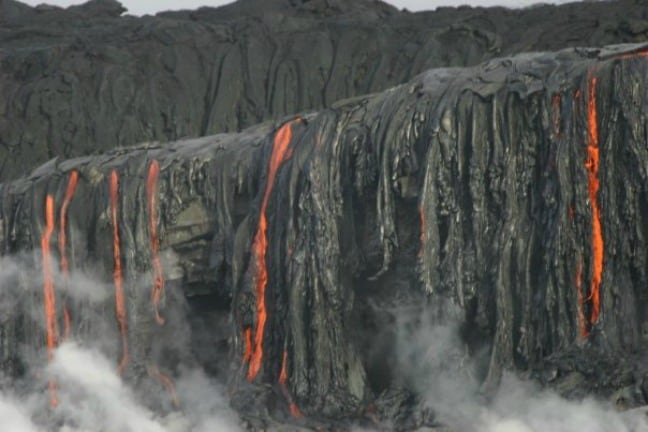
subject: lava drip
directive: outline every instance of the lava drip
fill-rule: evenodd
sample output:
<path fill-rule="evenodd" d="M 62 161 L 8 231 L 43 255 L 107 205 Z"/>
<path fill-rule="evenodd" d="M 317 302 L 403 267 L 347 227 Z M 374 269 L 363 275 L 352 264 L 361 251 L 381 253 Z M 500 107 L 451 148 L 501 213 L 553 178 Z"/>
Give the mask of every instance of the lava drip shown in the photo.
<path fill-rule="evenodd" d="M 54 279 L 52 271 L 50 248 L 51 237 L 54 231 L 54 200 L 51 195 L 47 195 L 45 205 L 45 228 L 41 240 L 44 296 L 46 334 L 48 361 L 53 360 L 54 352 L 58 342 L 58 333 Z M 55 381 L 52 377 L 49 382 L 50 406 L 55 408 L 58 404 L 58 401 Z"/>
<path fill-rule="evenodd" d="M 71 326 L 71 319 L 69 311 L 67 305 L 64 305 L 63 311 L 64 323 L 64 335 L 65 339 L 68 339 L 70 335 L 71 331 L 70 332 Z"/>
<path fill-rule="evenodd" d="M 598 198 L 598 193 L 600 186 L 599 176 L 600 158 L 600 153 L 598 131 L 596 99 L 596 90 L 597 78 L 591 75 L 588 80 L 588 135 L 587 158 L 585 165 L 588 173 L 588 186 L 590 202 L 592 210 L 592 259 L 593 263 L 590 296 L 592 303 L 592 312 L 590 318 L 590 323 L 594 325 L 597 321 L 600 313 L 600 287 L 602 279 L 604 254 L 604 242 L 602 230 L 601 213 Z"/>
<path fill-rule="evenodd" d="M 274 138 L 272 152 L 269 163 L 266 186 L 262 201 L 258 226 L 252 246 L 252 252 L 256 259 L 256 298 L 257 320 L 252 353 L 249 357 L 249 366 L 247 378 L 250 382 L 256 377 L 261 367 L 263 356 L 263 349 L 262 345 L 267 314 L 265 303 L 265 293 L 268 280 L 266 265 L 266 253 L 268 242 L 266 234 L 267 228 L 267 220 L 265 212 L 279 167 L 293 155 L 289 145 L 292 138 L 292 131 L 291 126 L 297 119 L 285 124 L 279 129 Z"/>
<path fill-rule="evenodd" d="M 245 338 L 245 350 L 243 358 L 243 361 L 246 362 L 250 360 L 252 355 L 252 351 L 253 343 L 252 339 L 251 328 L 247 328 L 244 332 Z"/>
<path fill-rule="evenodd" d="M 155 366 L 151 366 L 147 369 L 150 376 L 158 380 L 167 390 L 171 396 L 173 403 L 176 408 L 180 407 L 179 399 L 172 380 L 168 376 L 163 373 Z"/>
<path fill-rule="evenodd" d="M 302 413 L 294 401 L 289 391 L 287 381 L 288 377 L 287 372 L 287 359 L 288 355 L 287 350 L 284 350 L 283 355 L 280 374 L 278 382 L 282 392 L 287 401 L 289 405 L 289 409 L 291 414 L 294 418 L 302 418 L 303 414 Z"/>
<path fill-rule="evenodd" d="M 578 318 L 579 334 L 582 339 L 588 338 L 589 332 L 587 326 L 587 322 L 584 311 L 584 307 L 585 299 L 583 294 L 582 285 L 582 270 L 583 264 L 581 259 L 577 265 L 575 281 L 577 290 L 577 308 Z"/>
<path fill-rule="evenodd" d="M 78 172 L 74 170 L 70 174 L 66 191 L 60 211 L 60 222 L 58 241 L 61 274 L 66 284 L 69 277 L 69 265 L 67 255 L 67 239 L 66 235 L 67 225 L 67 213 L 69 205 L 74 195 L 78 181 Z M 70 316 L 67 304 L 63 304 L 64 324 L 64 337 L 68 338 L 70 334 Z"/>
<path fill-rule="evenodd" d="M 648 50 L 642 50 L 644 51 L 639 51 L 631 53 L 627 53 L 614 56 L 613 59 L 622 59 L 620 60 L 629 59 L 640 57 L 644 57 L 648 56 Z"/>
<path fill-rule="evenodd" d="M 119 178 L 117 172 L 113 170 L 110 176 L 110 216 L 112 228 L 114 269 L 113 275 L 115 290 L 115 299 L 116 315 L 121 335 L 122 345 L 122 357 L 118 369 L 120 376 L 129 361 L 127 334 L 127 327 L 126 314 L 121 257 L 118 211 L 119 191 Z"/>
<path fill-rule="evenodd" d="M 154 160 L 150 163 L 147 181 L 147 201 L 149 220 L 149 227 L 151 247 L 152 260 L 154 275 L 154 280 L 152 290 L 152 301 L 156 322 L 160 325 L 164 324 L 164 319 L 160 316 L 159 309 L 159 303 L 164 291 L 164 280 L 162 267 L 159 255 L 159 241 L 157 228 L 158 216 L 158 183 L 160 170 L 158 161 Z"/>

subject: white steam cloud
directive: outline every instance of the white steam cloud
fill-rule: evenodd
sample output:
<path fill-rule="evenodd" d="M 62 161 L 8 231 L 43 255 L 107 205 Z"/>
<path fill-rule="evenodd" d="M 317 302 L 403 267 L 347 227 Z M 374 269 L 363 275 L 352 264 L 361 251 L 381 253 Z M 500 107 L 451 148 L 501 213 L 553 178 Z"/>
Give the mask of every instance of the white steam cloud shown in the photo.
<path fill-rule="evenodd" d="M 4 396 L 5 395 L 0 394 L 0 417 L 2 421 L 3 428 L 8 431 L 21 432 L 39 432 L 39 430 L 31 421 L 29 415 L 19 403 Z"/>
<path fill-rule="evenodd" d="M 145 387 L 136 380 L 121 380 L 116 371 L 116 354 L 101 349 L 116 341 L 84 341 L 70 339 L 57 348 L 49 365 L 45 365 L 44 341 L 40 340 L 20 354 L 26 359 L 26 370 L 23 378 L 16 380 L 5 379 L 0 390 L 0 431 L 16 432 L 232 432 L 241 430 L 239 416 L 230 408 L 223 388 L 194 364 L 179 365 L 175 379 L 175 387 L 181 407 L 161 414 L 154 407 L 163 398 L 169 399 L 161 385 Z M 451 307 L 443 307 L 445 318 L 440 319 L 428 311 L 419 316 L 403 313 L 395 314 L 400 321 L 396 323 L 397 343 L 396 379 L 421 396 L 425 406 L 434 411 L 438 422 L 457 432 L 648 432 L 645 411 L 638 410 L 622 413 L 605 403 L 591 399 L 571 401 L 510 376 L 505 376 L 496 395 L 488 400 L 480 395 L 479 380 L 474 375 L 480 355 L 470 356 L 461 342 L 458 325 Z M 42 277 L 35 269 L 25 270 L 26 264 L 35 257 L 0 258 L 0 326 L 19 314 L 26 314 L 36 321 L 42 333 L 43 307 L 38 299 L 42 289 Z M 57 274 L 57 289 L 74 301 L 99 309 L 112 302 L 112 286 L 97 281 L 91 275 L 72 275 L 66 285 Z M 57 381 L 58 408 L 50 409 L 47 387 L 50 377 Z M 113 312 L 96 316 L 111 321 L 97 326 L 113 327 L 106 337 L 116 337 Z M 24 301 L 26 288 L 31 301 Z"/>
<path fill-rule="evenodd" d="M 0 418 L 2 422 L 2 430 L 14 432 L 43 432 L 53 430 L 60 432 L 101 432 L 105 431 L 136 432 L 224 432 L 240 430 L 237 416 L 227 405 L 219 386 L 211 381 L 199 370 L 190 371 L 176 382 L 179 397 L 186 407 L 182 412 L 176 412 L 163 417 L 158 416 L 139 403 L 133 392 L 116 374 L 114 365 L 98 351 L 85 349 L 73 342 L 62 344 L 57 350 L 54 360 L 47 370 L 59 383 L 57 391 L 59 403 L 57 408 L 50 411 L 48 394 L 34 390 L 22 398 L 0 394 Z M 39 382 L 40 388 L 47 388 L 43 382 Z"/>
<path fill-rule="evenodd" d="M 577 401 L 567 400 L 550 391 L 540 389 L 536 384 L 523 381 L 506 373 L 495 396 L 489 400 L 479 396 L 479 382 L 473 375 L 476 364 L 468 358 L 467 349 L 460 343 L 459 326 L 451 318 L 443 324 L 434 323 L 430 318 L 431 314 L 426 313 L 421 317 L 406 317 L 398 324 L 399 338 L 398 350 L 400 354 L 398 369 L 409 386 L 423 396 L 425 404 L 435 411 L 441 423 L 450 427 L 453 432 L 648 432 L 648 419 L 644 410 L 634 410 L 626 412 L 619 412 L 605 402 L 592 399 Z M 414 328 L 412 322 L 418 323 Z"/>
<path fill-rule="evenodd" d="M 127 432 L 164 432 L 164 427 L 153 419 L 153 414 L 136 403 L 134 396 L 115 373 L 114 365 L 97 352 L 83 350 L 70 342 L 59 347 L 50 369 L 59 384 L 59 406 L 53 413 L 63 421 L 74 426 L 67 426 L 61 431 L 89 431 L 101 424 L 102 429 Z"/>
<path fill-rule="evenodd" d="M 75 305 L 89 308 L 82 320 L 93 322 L 81 324 L 81 338 L 105 334 L 105 336 L 89 340 L 74 340 L 75 334 L 56 349 L 51 362 L 46 363 L 44 332 L 44 308 L 42 302 L 42 272 L 32 264 L 40 254 L 17 257 L 0 257 L 0 326 L 3 330 L 12 326 L 12 321 L 22 315 L 32 336 L 18 345 L 19 353 L 11 353 L 20 357 L 26 369 L 22 378 L 4 377 L 0 382 L 0 432 L 235 432 L 241 430 L 238 416 L 229 406 L 221 385 L 209 377 L 193 363 L 186 365 L 180 364 L 173 383 L 181 406 L 173 410 L 165 408 L 163 415 L 151 408 L 164 399 L 169 406 L 171 397 L 162 384 L 148 377 L 143 384 L 137 380 L 121 378 L 117 373 L 117 357 L 114 352 L 104 352 L 101 347 L 114 345 L 118 342 L 113 307 L 113 287 L 90 274 L 73 273 L 66 277 L 54 271 L 56 291 L 60 302 L 64 298 Z M 51 410 L 48 383 L 51 378 L 56 382 L 57 407 Z M 185 331 L 189 326 L 185 323 L 174 323 Z M 150 288 L 148 283 L 140 289 L 146 294 Z M 0 370 L 0 376 L 10 374 L 5 370 Z M 5 333 L 1 342 L 7 344 Z M 57 263 L 52 263 L 53 270 L 58 267 Z"/>

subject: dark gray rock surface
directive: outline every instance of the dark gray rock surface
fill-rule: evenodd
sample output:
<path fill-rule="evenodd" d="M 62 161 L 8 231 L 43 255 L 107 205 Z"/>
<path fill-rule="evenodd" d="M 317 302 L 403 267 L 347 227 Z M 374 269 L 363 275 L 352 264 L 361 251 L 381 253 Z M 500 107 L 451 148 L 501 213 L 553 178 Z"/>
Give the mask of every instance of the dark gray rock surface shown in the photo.
<path fill-rule="evenodd" d="M 433 12 L 409 13 L 374 0 L 243 0 L 220 8 L 166 13 L 139 18 L 120 14 L 124 10 L 116 0 L 98 0 L 66 9 L 46 7 L 31 8 L 13 0 L 0 0 L 0 180 L 16 178 L 54 156 L 73 157 L 146 141 L 166 141 L 239 130 L 267 119 L 276 119 L 297 111 L 323 108 L 344 98 L 380 91 L 409 80 L 415 75 L 432 67 L 473 65 L 490 58 L 524 51 L 555 50 L 570 46 L 600 46 L 605 44 L 644 41 L 648 36 L 646 1 L 634 0 L 537 7 L 514 11 L 501 8 L 445 8 Z"/>
<path fill-rule="evenodd" d="M 110 291 L 115 264 L 114 229 L 119 228 L 128 303 L 128 341 L 134 346 L 126 373 L 138 378 L 151 360 L 173 368 L 172 358 L 204 364 L 229 383 L 233 405 L 253 428 L 263 428 L 269 416 L 307 426 L 340 428 L 350 420 L 393 424 L 394 429 L 411 430 L 437 421 L 419 401 L 430 385 L 427 353 L 404 366 L 395 325 L 404 317 L 425 315 L 435 322 L 460 321 L 459 339 L 472 359 L 481 359 L 474 372 L 485 395 L 496 388 L 504 370 L 519 370 L 571 396 L 590 394 L 622 398 L 629 407 L 648 403 L 644 393 L 648 268 L 648 149 L 646 145 L 648 73 L 648 45 L 628 45 L 595 49 L 575 49 L 495 59 L 475 67 L 430 70 L 390 90 L 336 103 L 320 112 L 263 124 L 242 131 L 161 145 L 143 145 L 70 160 L 54 159 L 19 180 L 1 185 L 2 251 L 39 261 L 47 195 L 51 196 L 58 216 L 71 172 L 79 173 L 79 184 L 68 209 L 69 260 L 73 269 L 98 268 Z M 150 292 L 154 273 L 147 178 L 154 160 L 160 165 L 158 233 L 167 289 L 159 308 L 166 324 L 156 325 Z M 3 368 L 19 371 L 16 344 L 43 345 L 42 328 L 18 307 L 3 323 Z M 212 301 L 210 309 L 222 313 L 201 344 L 191 349 L 170 330 L 187 313 L 186 297 Z M 111 296 L 99 312 L 73 307 L 76 330 L 87 338 L 98 315 L 114 323 Z M 109 182 L 112 171 L 120 178 L 116 219 L 112 219 Z M 34 293 L 18 302 L 38 303 L 40 290 L 23 288 L 35 280 L 24 277 L 17 291 Z M 61 233 L 59 215 L 51 237 L 52 253 L 57 256 Z M 290 406 L 300 411 L 306 418 L 290 420 Z M 113 354 L 119 356 L 119 335 L 115 332 Z M 210 351 L 210 340 L 222 350 Z"/>

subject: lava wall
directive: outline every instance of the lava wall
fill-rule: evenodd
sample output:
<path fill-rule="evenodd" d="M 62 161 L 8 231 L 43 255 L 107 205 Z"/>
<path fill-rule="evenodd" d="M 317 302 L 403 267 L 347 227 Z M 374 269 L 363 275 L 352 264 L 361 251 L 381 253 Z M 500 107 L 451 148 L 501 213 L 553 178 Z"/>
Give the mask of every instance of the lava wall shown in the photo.
<path fill-rule="evenodd" d="M 146 145 L 68 161 L 52 160 L 21 180 L 2 185 L 2 249 L 6 255 L 45 248 L 61 262 L 64 254 L 71 270 L 99 265 L 114 290 L 117 322 L 114 327 L 116 364 L 123 361 L 126 344 L 133 373 L 148 362 L 156 340 L 168 343 L 169 338 L 152 336 L 171 327 L 182 297 L 220 291 L 231 313 L 229 366 L 233 403 L 245 414 L 277 403 L 270 388 L 282 395 L 280 409 L 295 418 L 358 417 L 391 383 L 371 370 L 366 347 L 371 338 L 365 304 L 444 304 L 448 300 L 458 306 L 468 346 L 488 349 L 489 361 L 482 380 L 486 389 L 496 386 L 504 368 L 539 372 L 552 360 L 589 374 L 587 385 L 599 389 L 623 385 L 596 371 L 596 364 L 610 357 L 627 366 L 645 346 L 647 259 L 648 148 L 646 144 L 647 46 L 627 45 L 597 49 L 576 49 L 496 59 L 474 67 L 429 70 L 407 83 L 383 92 L 340 102 L 316 114 L 288 117 L 275 126 L 266 123 L 242 132 L 173 143 L 165 147 Z M 22 326 L 22 333 L 2 332 L 44 347 L 41 327 L 31 333 Z M 141 276 L 150 281 L 146 293 L 128 288 Z M 123 282 L 126 313 L 120 314 L 118 289 Z M 73 172 L 78 176 L 73 198 L 67 199 Z M 60 251 L 64 212 L 67 251 Z M 19 341 L 5 339 L 5 357 Z M 55 314 L 64 318 L 63 303 L 57 300 Z M 53 288 L 45 284 L 45 298 Z"/>
<path fill-rule="evenodd" d="M 379 2 L 354 0 L 243 0 L 220 8 L 162 13 L 154 17 L 121 16 L 125 9 L 115 0 L 96 0 L 64 10 L 56 7 L 29 7 L 13 0 L 4 0 L 0 5 L 0 157 L 0 181 L 18 177 L 54 156 L 74 157 L 147 141 L 166 141 L 240 130 L 267 119 L 276 119 L 297 111 L 324 108 L 343 98 L 380 91 L 405 82 L 420 72 L 434 67 L 471 66 L 491 58 L 524 51 L 555 50 L 571 46 L 601 46 L 606 44 L 645 41 L 648 34 L 644 1 L 593 2 L 584 8 L 577 4 L 538 7 L 522 10 L 455 8 L 412 14 Z"/>

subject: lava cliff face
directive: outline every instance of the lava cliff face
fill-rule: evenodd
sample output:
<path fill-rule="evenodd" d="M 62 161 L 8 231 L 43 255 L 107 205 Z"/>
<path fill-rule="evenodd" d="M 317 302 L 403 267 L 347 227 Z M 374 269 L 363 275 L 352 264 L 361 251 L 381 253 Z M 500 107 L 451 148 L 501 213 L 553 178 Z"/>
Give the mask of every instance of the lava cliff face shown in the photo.
<path fill-rule="evenodd" d="M 81 339 L 101 330 L 115 335 L 109 350 L 125 375 L 135 378 L 160 365 L 172 371 L 175 360 L 220 364 L 215 373 L 227 378 L 234 406 L 247 418 L 263 418 L 269 407 L 298 422 L 361 418 L 371 411 L 388 421 L 403 417 L 393 406 L 406 407 L 410 413 L 405 425 L 421 425 L 429 420 L 425 413 L 412 410 L 419 388 L 401 379 L 389 360 L 398 356 L 395 343 L 375 340 L 403 307 L 422 311 L 439 320 L 448 319 L 447 302 L 454 304 L 470 354 L 487 353 L 479 379 L 485 391 L 496 387 L 504 370 L 523 370 L 555 382 L 574 372 L 586 377 L 575 389 L 608 395 L 626 386 L 641 386 L 645 368 L 637 361 L 645 348 L 647 260 L 648 151 L 645 138 L 648 47 L 641 44 L 594 49 L 572 49 L 491 60 L 476 67 L 431 70 L 387 91 L 339 102 L 317 113 L 296 115 L 233 133 L 160 145 L 149 144 L 66 161 L 54 159 L 22 179 L 1 185 L 2 252 L 27 258 L 34 252 L 43 271 L 43 289 L 21 302 L 45 301 L 47 327 L 32 323 L 35 318 L 19 311 L 2 323 L 3 367 L 20 373 L 17 343 L 43 347 L 43 327 L 54 347 L 61 338 L 55 324 L 67 322 Z M 213 343 L 223 343 L 229 356 L 201 357 L 206 348 L 176 339 L 170 329 L 192 310 L 185 298 L 211 298 L 227 324 L 211 330 Z M 48 268 L 58 261 L 73 271 L 98 267 L 110 293 L 100 311 L 89 312 L 60 293 L 61 281 L 48 281 Z M 111 330 L 91 326 L 95 314 L 115 317 Z M 375 357 L 378 341 L 384 360 Z M 647 403 L 639 393 L 633 403 Z"/>
<path fill-rule="evenodd" d="M 405 82 L 420 72 L 435 67 L 475 65 L 488 59 L 517 52 L 555 50 L 571 46 L 599 46 L 614 43 L 645 41 L 648 33 L 643 1 L 596 2 L 586 5 L 543 6 L 524 10 L 453 8 L 414 14 L 375 1 L 309 0 L 245 0 L 216 9 L 165 13 L 141 18 L 122 16 L 124 8 L 115 0 L 97 0 L 64 10 L 51 7 L 31 8 L 11 0 L 0 3 L 0 139 L 0 180 L 14 179 L 54 156 L 74 157 L 147 141 L 168 141 L 223 132 L 235 132 L 264 120 L 275 119 L 298 111 L 325 108 L 341 99 L 380 91 Z"/>

